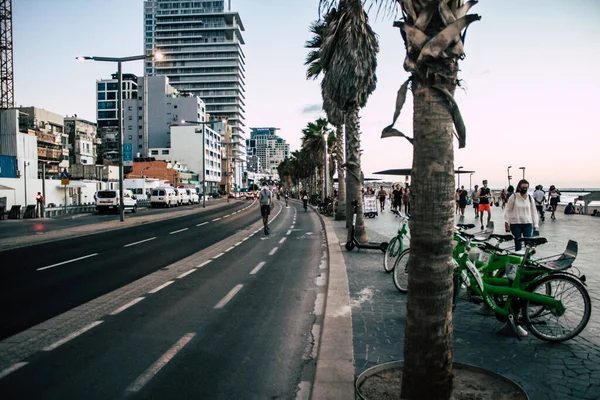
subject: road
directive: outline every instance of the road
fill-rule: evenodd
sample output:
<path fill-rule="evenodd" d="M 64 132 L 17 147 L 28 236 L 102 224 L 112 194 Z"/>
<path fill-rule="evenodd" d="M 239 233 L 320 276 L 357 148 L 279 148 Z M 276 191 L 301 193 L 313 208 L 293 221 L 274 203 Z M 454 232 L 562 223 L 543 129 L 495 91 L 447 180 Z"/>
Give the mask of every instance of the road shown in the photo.
<path fill-rule="evenodd" d="M 242 212 L 237 211 L 250 206 L 252 202 L 236 202 L 216 210 L 208 210 L 204 213 L 177 218 L 106 232 L 0 252 L 2 263 L 0 268 L 0 340 L 131 282 L 154 271 L 167 266 L 228 236 L 260 218 L 255 204 Z"/>
<path fill-rule="evenodd" d="M 322 247 L 321 226 L 315 214 L 301 211 L 301 206 L 290 205 L 271 225 L 271 236 L 251 235 L 237 246 L 203 266 L 185 274 L 167 287 L 147 294 L 136 304 L 115 315 L 108 315 L 95 322 L 85 333 L 29 357 L 21 367 L 0 379 L 0 399 L 115 399 L 119 398 L 162 399 L 294 399 L 312 350 L 311 328 L 316 318 L 313 313 Z M 126 273 L 123 267 L 110 274 Z"/>

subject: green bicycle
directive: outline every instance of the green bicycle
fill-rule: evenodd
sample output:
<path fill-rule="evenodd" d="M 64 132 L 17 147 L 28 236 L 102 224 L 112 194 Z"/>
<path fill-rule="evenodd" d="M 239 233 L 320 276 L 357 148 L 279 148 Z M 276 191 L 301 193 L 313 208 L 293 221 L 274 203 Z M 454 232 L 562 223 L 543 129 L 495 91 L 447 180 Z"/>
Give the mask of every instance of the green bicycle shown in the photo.
<path fill-rule="evenodd" d="M 566 251 L 555 260 L 549 261 L 532 261 L 530 257 L 535 247 L 548 242 L 544 237 L 520 238 L 525 245 L 525 254 L 515 253 L 506 250 L 502 252 L 522 257 L 522 261 L 518 266 L 507 262 L 504 277 L 483 277 L 481 272 L 469 258 L 469 253 L 465 250 L 455 262 L 455 279 L 455 300 L 461 289 L 461 281 L 471 291 L 483 299 L 501 321 L 507 320 L 519 339 L 517 324 L 521 313 L 525 325 L 530 332 L 539 339 L 551 342 L 562 342 L 577 336 L 586 326 L 589 321 L 591 313 L 591 299 L 585 287 L 585 276 L 577 276 L 565 270 L 571 268 L 577 253 L 577 243 L 570 240 Z M 459 233 L 469 249 L 471 238 Z M 502 302 L 496 302 L 499 297 Z"/>
<path fill-rule="evenodd" d="M 389 273 L 392 272 L 395 266 L 396 259 L 405 251 L 404 246 L 404 238 L 406 237 L 410 239 L 408 232 L 408 228 L 407 224 L 410 219 L 404 214 L 398 211 L 398 215 L 400 218 L 401 227 L 398 231 L 396 236 L 390 240 L 386 252 L 384 253 L 383 264 L 384 270 Z"/>

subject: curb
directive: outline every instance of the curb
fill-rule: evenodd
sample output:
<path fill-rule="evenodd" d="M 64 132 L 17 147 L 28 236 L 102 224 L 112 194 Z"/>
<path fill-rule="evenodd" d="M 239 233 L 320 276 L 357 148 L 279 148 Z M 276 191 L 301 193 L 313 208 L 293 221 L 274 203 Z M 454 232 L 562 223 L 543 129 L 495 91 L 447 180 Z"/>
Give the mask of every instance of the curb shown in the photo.
<path fill-rule="evenodd" d="M 348 278 L 345 264 L 340 243 L 331 222 L 317 213 L 324 226 L 327 240 L 329 257 L 329 275 L 324 318 L 316 363 L 316 370 L 311 399 L 316 400 L 355 399 L 354 382 L 354 362 L 352 324 Z"/>

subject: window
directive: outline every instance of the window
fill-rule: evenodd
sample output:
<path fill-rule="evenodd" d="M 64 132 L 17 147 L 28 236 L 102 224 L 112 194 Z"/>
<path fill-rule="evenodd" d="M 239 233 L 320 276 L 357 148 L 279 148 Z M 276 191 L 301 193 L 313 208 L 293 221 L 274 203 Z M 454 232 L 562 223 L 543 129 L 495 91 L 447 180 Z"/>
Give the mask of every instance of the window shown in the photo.
<path fill-rule="evenodd" d="M 167 155 L 169 154 L 169 150 L 162 150 L 161 153 L 163 155 Z"/>
<path fill-rule="evenodd" d="M 118 89 L 118 83 L 116 82 L 110 82 L 112 83 L 107 83 L 107 90 L 112 91 L 117 91 Z"/>
<path fill-rule="evenodd" d="M 142 110 L 142 106 L 139 106 L 138 109 L 139 110 L 141 111 Z"/>
<path fill-rule="evenodd" d="M 101 101 L 103 102 L 98 102 L 98 109 L 101 110 L 112 109 L 116 109 L 116 102 L 112 101 Z"/>
<path fill-rule="evenodd" d="M 138 144 L 138 149 L 141 149 L 142 147 L 141 143 L 139 146 Z"/>
<path fill-rule="evenodd" d="M 179 107 L 176 105 L 174 105 L 174 108 L 177 109 Z"/>
<path fill-rule="evenodd" d="M 116 118 L 116 111 L 99 111 L 98 114 L 98 118 L 105 118 L 112 119 Z"/>
<path fill-rule="evenodd" d="M 138 120 L 142 120 L 142 116 L 140 116 L 139 115 Z"/>
<path fill-rule="evenodd" d="M 158 155 L 158 150 L 151 150 L 151 155 Z"/>
<path fill-rule="evenodd" d="M 87 160 L 85 159 L 81 159 L 82 164 L 87 164 Z"/>
<path fill-rule="evenodd" d="M 132 140 L 132 135 L 128 135 L 128 140 Z"/>
<path fill-rule="evenodd" d="M 106 89 L 106 84 L 104 83 L 98 83 L 97 85 L 98 91 L 105 91 Z"/>
<path fill-rule="evenodd" d="M 143 126 L 139 125 L 138 128 L 140 130 L 144 129 L 143 128 Z"/>
<path fill-rule="evenodd" d="M 105 100 L 106 96 L 106 93 L 104 92 L 98 92 L 98 100 Z"/>
<path fill-rule="evenodd" d="M 128 117 L 128 120 L 132 121 L 130 120 L 132 120 L 132 116 L 130 114 Z"/>
<path fill-rule="evenodd" d="M 130 124 L 128 127 L 128 130 L 132 130 L 132 126 Z"/>
<path fill-rule="evenodd" d="M 142 135 L 138 135 L 138 139 L 142 139 L 144 137 Z"/>
<path fill-rule="evenodd" d="M 116 93 L 114 92 L 107 92 L 107 100 L 115 100 L 116 98 Z"/>

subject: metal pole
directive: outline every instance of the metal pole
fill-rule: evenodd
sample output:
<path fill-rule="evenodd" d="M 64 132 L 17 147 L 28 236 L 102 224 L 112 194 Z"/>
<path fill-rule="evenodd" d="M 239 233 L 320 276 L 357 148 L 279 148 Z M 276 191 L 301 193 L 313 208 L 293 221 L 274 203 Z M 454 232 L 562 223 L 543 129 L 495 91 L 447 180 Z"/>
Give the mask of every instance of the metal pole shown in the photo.
<path fill-rule="evenodd" d="M 118 163 L 119 171 L 119 201 L 120 221 L 123 222 L 124 220 L 124 205 L 123 198 L 124 194 L 123 171 L 123 132 L 122 109 L 122 99 L 123 95 L 122 84 L 122 62 L 118 60 L 118 105 L 117 114 L 119 131 L 118 135 L 119 157 Z"/>
<path fill-rule="evenodd" d="M 45 181 L 45 168 L 46 164 L 44 161 L 42 164 L 42 195 L 43 199 L 41 207 L 41 215 L 43 219 L 45 216 L 45 206 L 46 200 Z"/>
<path fill-rule="evenodd" d="M 202 125 L 202 168 L 203 166 L 202 173 L 202 194 L 203 198 L 202 200 L 203 208 L 205 208 L 206 204 L 205 200 L 206 178 L 206 150 L 205 152 L 206 138 L 205 132 L 206 130 L 205 125 Z"/>
<path fill-rule="evenodd" d="M 324 195 L 323 200 L 324 202 L 327 197 L 328 189 L 328 176 L 329 172 L 328 161 L 328 145 L 327 134 L 325 134 L 324 137 L 324 147 L 325 151 L 324 158 L 325 156 L 324 165 Z"/>
<path fill-rule="evenodd" d="M 27 163 L 28 162 L 24 161 L 24 190 L 25 204 L 25 208 L 27 205 Z"/>

